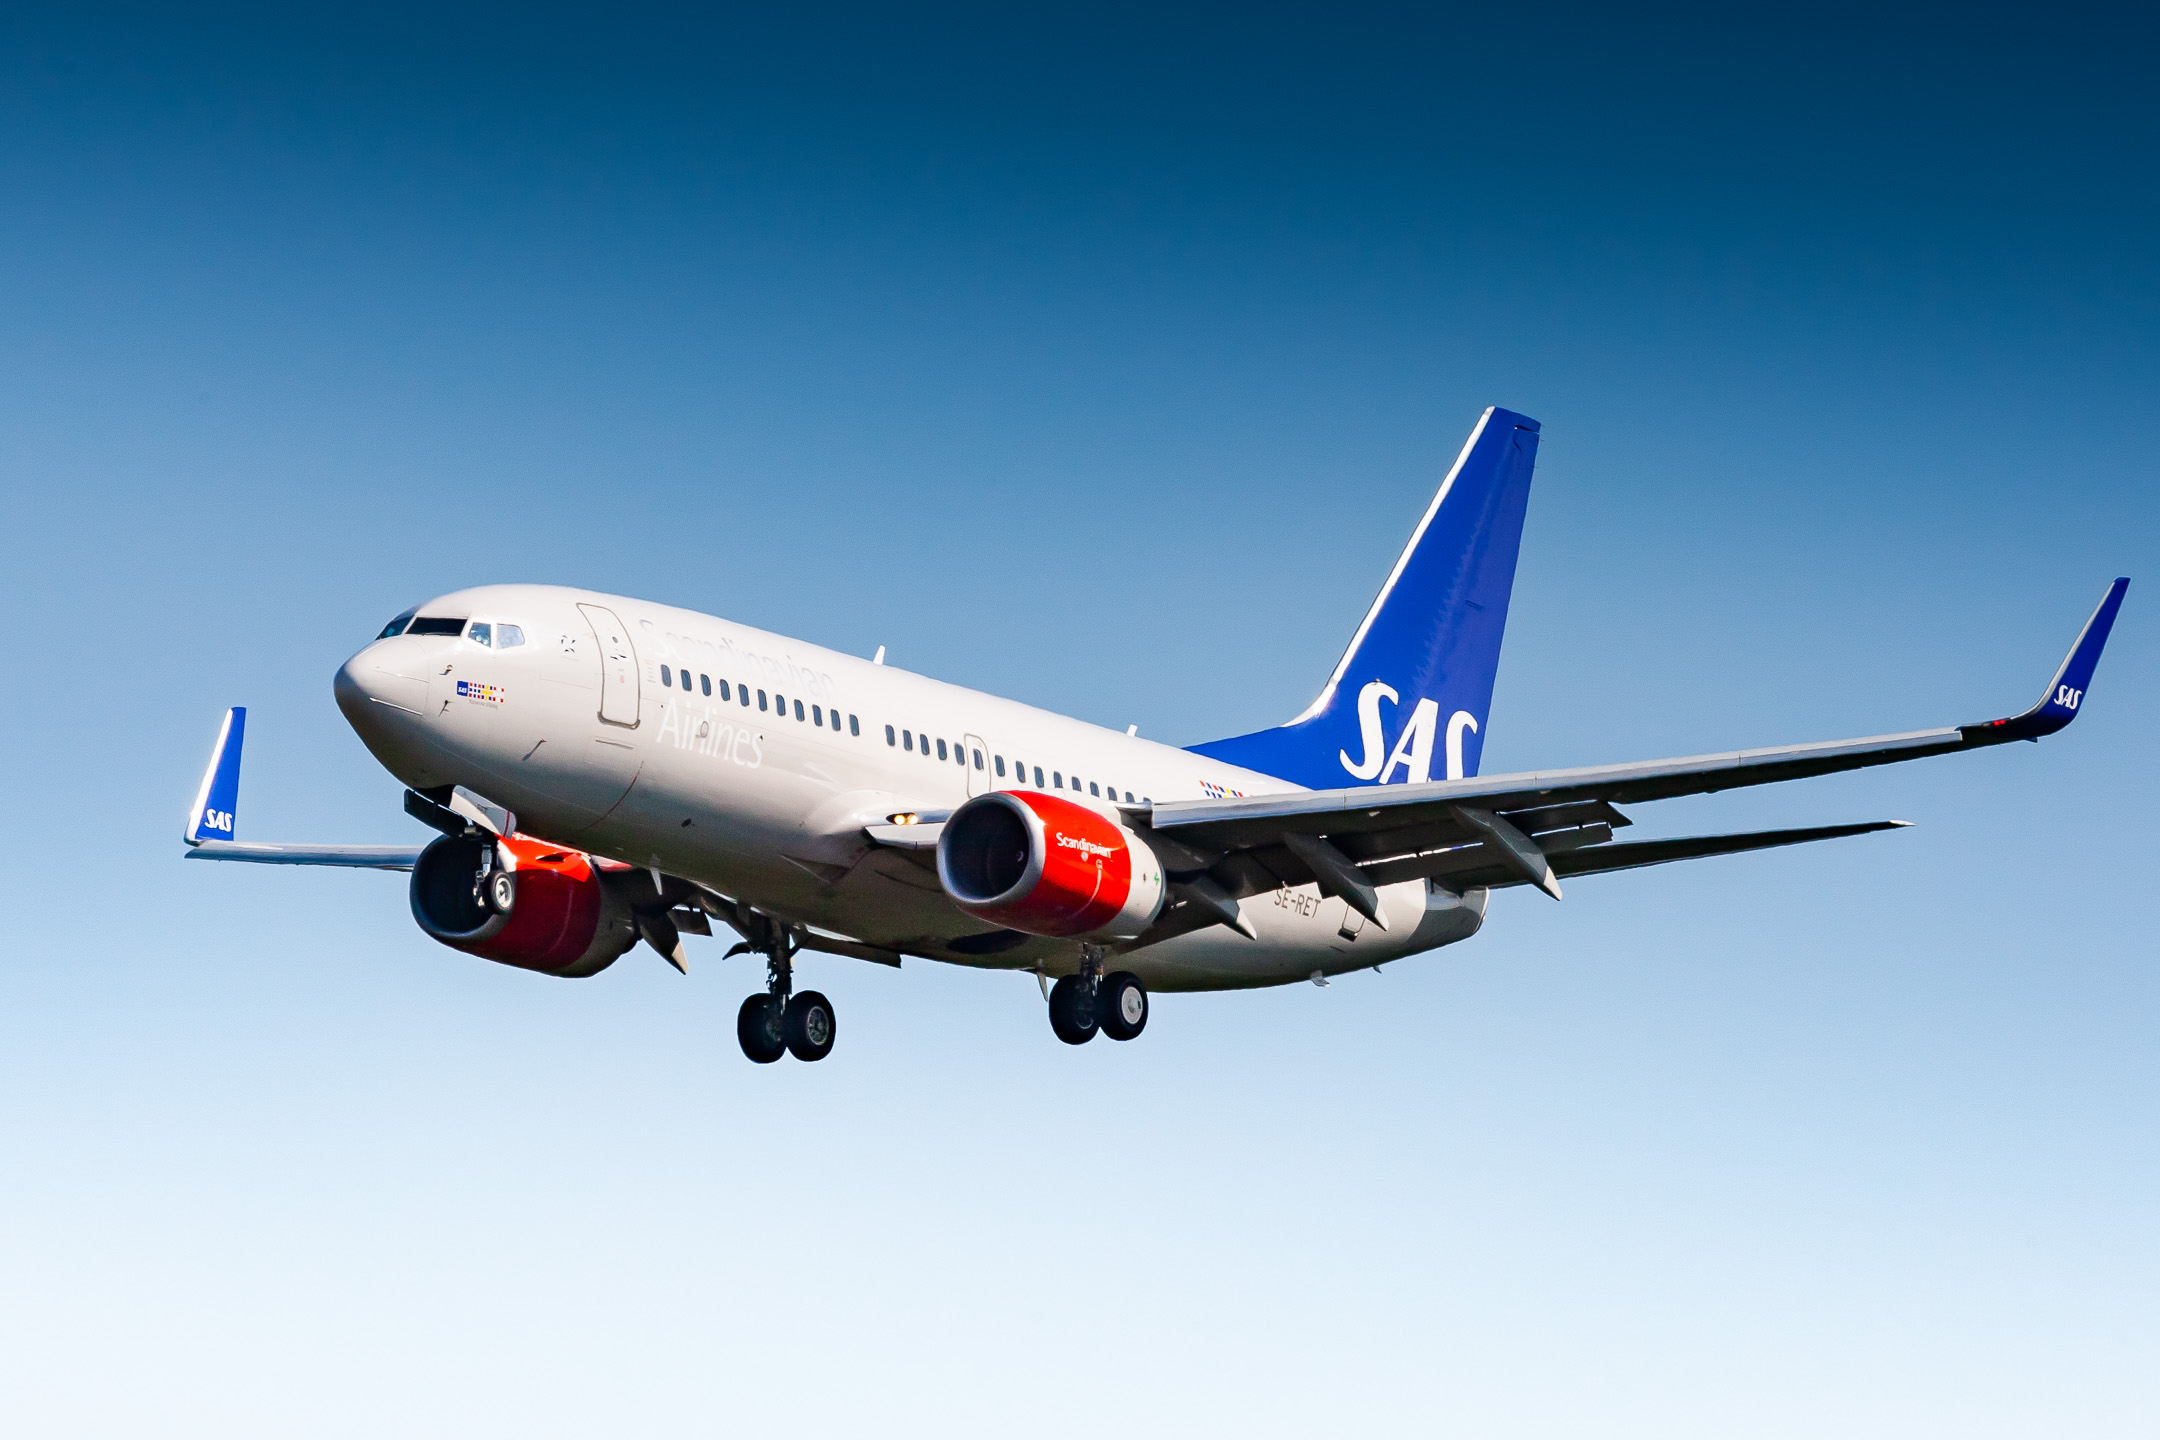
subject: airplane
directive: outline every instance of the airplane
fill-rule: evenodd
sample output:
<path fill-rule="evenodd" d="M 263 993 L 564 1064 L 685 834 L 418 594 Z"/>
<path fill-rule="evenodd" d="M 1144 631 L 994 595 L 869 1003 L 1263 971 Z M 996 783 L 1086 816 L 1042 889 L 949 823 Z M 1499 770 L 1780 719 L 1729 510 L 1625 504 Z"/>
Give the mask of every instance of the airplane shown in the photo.
<path fill-rule="evenodd" d="M 245 708 L 228 711 L 183 833 L 190 859 L 408 870 L 412 917 L 433 940 L 491 961 L 561 978 L 594 976 L 642 942 L 687 974 L 684 934 L 710 936 L 717 920 L 766 965 L 766 985 L 741 1004 L 737 1040 L 751 1062 L 824 1059 L 837 1035 L 832 1002 L 794 982 L 803 951 L 896 966 L 909 957 L 1035 976 L 1059 1041 L 1132 1040 L 1147 1026 L 1150 995 L 1327 980 L 1469 939 L 1483 926 L 1492 890 L 1528 886 L 1560 900 L 1562 879 L 1889 830 L 1890 820 L 1718 835 L 1622 841 L 1626 806 L 2043 738 L 2078 714 L 2129 581 L 2114 580 L 2035 705 L 2003 719 L 1865 738 L 1576 769 L 1481 776 L 1479 766 L 1540 433 L 1536 420 L 1494 406 L 1481 416 L 1316 698 L 1286 724 L 1181 749 L 885 665 L 703 613 L 569 587 L 508 583 L 455 591 L 401 612 L 335 672 L 335 703 L 373 756 L 405 786 L 404 810 L 438 834 L 423 846 L 269 845 L 234 838 Z"/>

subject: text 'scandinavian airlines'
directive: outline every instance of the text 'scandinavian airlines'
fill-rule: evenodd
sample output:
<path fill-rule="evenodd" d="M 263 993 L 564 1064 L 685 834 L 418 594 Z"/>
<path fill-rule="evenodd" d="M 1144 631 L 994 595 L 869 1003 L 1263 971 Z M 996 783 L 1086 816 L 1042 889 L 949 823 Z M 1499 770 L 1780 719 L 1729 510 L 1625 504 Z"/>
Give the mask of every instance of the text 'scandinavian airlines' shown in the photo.
<path fill-rule="evenodd" d="M 1894 821 L 1641 841 L 1619 840 L 1624 806 L 2037 739 L 2075 718 L 2129 582 L 2115 580 L 2034 706 L 2006 719 L 1858 739 L 1589 768 L 1480 776 L 1479 766 L 1539 435 L 1537 422 L 1495 407 L 1480 419 L 1318 696 L 1286 725 L 1181 749 L 1040 710 L 710 615 L 554 585 L 491 585 L 447 594 L 400 614 L 335 673 L 335 701 L 374 756 L 406 787 L 405 810 L 440 834 L 422 848 L 239 844 L 234 829 L 245 710 L 229 711 L 184 832 L 193 858 L 410 870 L 411 913 L 433 939 L 483 958 L 553 976 L 593 976 L 643 941 L 681 970 L 684 933 L 710 935 L 717 919 L 767 962 L 768 984 L 741 1006 L 737 1035 L 751 1060 L 822 1059 L 836 1036 L 832 1003 L 793 982 L 804 950 L 898 966 L 904 955 L 1036 976 L 1060 1040 L 1134 1039 L 1148 1022 L 1148 994 L 1313 982 L 1468 939 L 1482 927 L 1493 889 L 1529 885 L 1558 900 L 1563 878 L 1886 830 Z"/>

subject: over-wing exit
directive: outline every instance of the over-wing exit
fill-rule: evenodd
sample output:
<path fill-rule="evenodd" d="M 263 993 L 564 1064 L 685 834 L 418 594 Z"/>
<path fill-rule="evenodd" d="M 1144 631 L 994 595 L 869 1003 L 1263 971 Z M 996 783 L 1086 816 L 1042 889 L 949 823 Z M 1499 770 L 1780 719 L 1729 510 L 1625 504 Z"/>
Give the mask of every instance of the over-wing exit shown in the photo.
<path fill-rule="evenodd" d="M 436 834 L 424 847 L 242 843 L 235 830 L 245 710 L 228 713 L 184 831 L 191 858 L 408 870 L 412 916 L 428 936 L 471 955 L 553 976 L 593 976 L 642 943 L 687 973 L 686 936 L 726 931 L 766 963 L 766 985 L 741 1005 L 737 1038 L 750 1060 L 823 1059 L 837 1035 L 833 1004 L 795 981 L 804 952 L 898 966 L 906 956 L 1036 976 L 1060 1040 L 1135 1039 L 1147 1025 L 1149 992 L 1222 990 L 1326 979 L 1468 939 L 1483 926 L 1492 890 L 1531 886 L 1558 901 L 1570 877 L 1893 829 L 1899 820 L 1650 840 L 1616 839 L 1633 821 L 1620 807 L 2040 738 L 2068 726 L 2082 703 L 2129 581 L 2115 579 L 2033 707 L 2005 719 L 1858 739 L 1590 768 L 1482 776 L 1479 768 L 1538 442 L 1537 422 L 1494 407 L 1479 420 L 1317 697 L 1285 725 L 1181 749 L 862 659 L 701 613 L 554 585 L 498 585 L 455 591 L 401 613 L 336 671 L 335 702 L 375 758 L 406 787 L 404 809 Z"/>

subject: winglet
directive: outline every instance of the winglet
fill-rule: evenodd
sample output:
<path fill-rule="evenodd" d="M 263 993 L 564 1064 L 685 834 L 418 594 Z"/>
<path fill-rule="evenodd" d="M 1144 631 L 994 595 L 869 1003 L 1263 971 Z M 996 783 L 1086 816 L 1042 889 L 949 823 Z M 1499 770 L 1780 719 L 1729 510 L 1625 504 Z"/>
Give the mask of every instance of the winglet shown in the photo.
<path fill-rule="evenodd" d="M 246 708 L 233 706 L 227 713 L 182 836 L 193 847 L 207 840 L 233 841 Z"/>
<path fill-rule="evenodd" d="M 2065 728 L 2076 716 L 2127 589 L 2128 577 L 2114 580 L 2037 704 L 2019 715 L 1980 724 L 1960 727 L 1968 741 L 1984 743 L 2021 739 L 2035 740 Z"/>

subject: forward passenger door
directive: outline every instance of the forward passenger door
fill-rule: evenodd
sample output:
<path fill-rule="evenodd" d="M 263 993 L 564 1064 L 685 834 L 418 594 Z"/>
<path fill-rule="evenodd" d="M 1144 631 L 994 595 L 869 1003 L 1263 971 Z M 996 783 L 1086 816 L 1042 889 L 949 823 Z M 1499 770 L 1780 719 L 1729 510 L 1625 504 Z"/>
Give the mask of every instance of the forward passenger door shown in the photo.
<path fill-rule="evenodd" d="M 600 719 L 607 723 L 635 729 L 640 719 L 639 667 L 628 629 L 609 608 L 581 602 L 578 607 L 590 624 L 599 646 L 602 672 Z"/>

